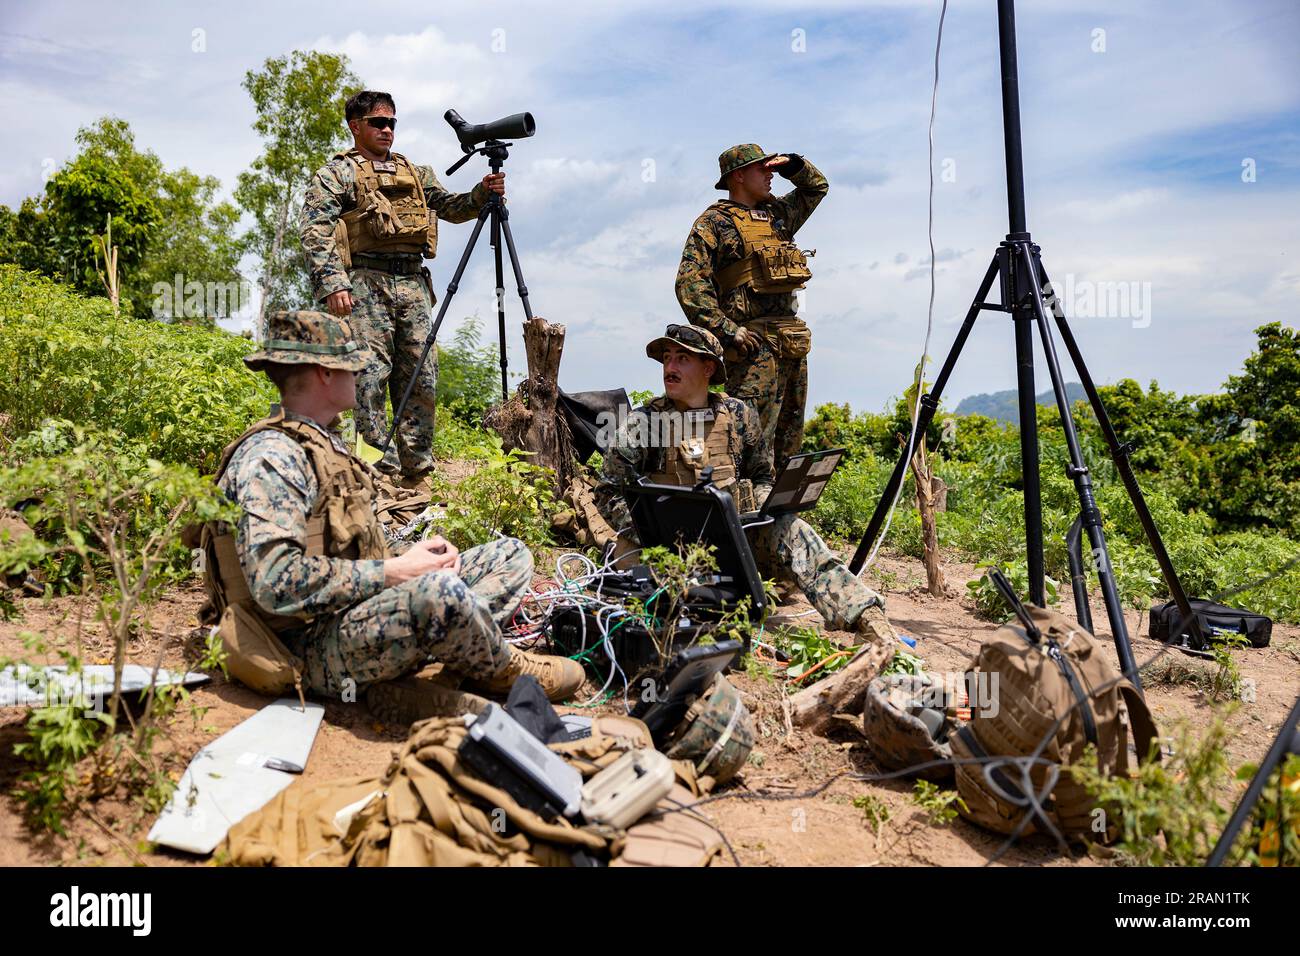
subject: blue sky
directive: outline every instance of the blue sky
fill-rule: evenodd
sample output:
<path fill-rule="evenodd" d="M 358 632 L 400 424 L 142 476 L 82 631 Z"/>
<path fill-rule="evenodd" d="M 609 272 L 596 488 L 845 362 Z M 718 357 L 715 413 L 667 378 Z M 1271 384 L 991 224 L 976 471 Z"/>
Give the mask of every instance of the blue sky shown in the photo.
<path fill-rule="evenodd" d="M 7 2 L 0 16 L 0 90 L 12 108 L 39 121 L 17 126 L 0 179 L 0 202 L 15 205 L 73 152 L 76 129 L 108 113 L 124 117 L 166 164 L 218 176 L 227 188 L 260 150 L 241 76 L 271 56 L 308 48 L 347 52 L 365 83 L 394 93 L 402 121 L 396 148 L 443 171 L 459 154 L 441 115 L 450 106 L 476 122 L 525 109 L 535 113 L 539 135 L 517 145 L 507 166 L 512 222 L 535 312 L 570 327 L 561 383 L 567 389 L 658 385 L 642 344 L 681 315 L 672 292 L 676 263 L 693 218 L 715 198 L 716 154 L 737 141 L 804 153 L 828 175 L 832 190 L 799 237 L 818 252 L 803 312 L 814 331 L 809 404 L 833 400 L 876 410 L 904 388 L 922 347 L 929 290 L 926 225 L 928 112 L 938 2 L 720 4 L 630 0 L 620 3 L 388 4 L 374 26 L 362 26 L 355 5 L 136 3 L 107 14 L 101 4 Z M 1189 393 L 1214 390 L 1251 350 L 1255 326 L 1274 319 L 1295 326 L 1300 299 L 1300 8 L 1293 2 L 1193 2 L 1021 2 L 1018 18 L 1029 227 L 1058 286 L 1125 283 L 1141 295 L 1142 315 L 1076 315 L 1072 323 L 1096 379 L 1132 377 Z M 945 27 L 935 134 L 937 287 L 932 357 L 942 359 L 1006 225 L 994 2 L 952 2 Z M 982 317 L 948 390 L 949 408 L 964 395 L 1014 386 L 1011 332 L 1002 316 Z M 490 255 L 478 252 L 450 314 L 493 317 Z M 436 289 L 444 289 L 470 227 L 447 226 L 433 270 Z M 512 363 L 521 362 L 518 300 L 508 294 Z M 472 162 L 446 184 L 465 190 L 487 170 Z"/>

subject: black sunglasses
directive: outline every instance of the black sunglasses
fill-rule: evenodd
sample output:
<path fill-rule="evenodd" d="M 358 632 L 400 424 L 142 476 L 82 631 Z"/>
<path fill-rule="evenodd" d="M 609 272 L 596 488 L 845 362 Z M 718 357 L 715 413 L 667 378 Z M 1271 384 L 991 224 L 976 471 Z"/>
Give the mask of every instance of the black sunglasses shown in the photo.
<path fill-rule="evenodd" d="M 364 122 L 374 129 L 390 129 L 395 130 L 397 120 L 395 117 L 387 116 L 368 116 L 363 118 Z"/>

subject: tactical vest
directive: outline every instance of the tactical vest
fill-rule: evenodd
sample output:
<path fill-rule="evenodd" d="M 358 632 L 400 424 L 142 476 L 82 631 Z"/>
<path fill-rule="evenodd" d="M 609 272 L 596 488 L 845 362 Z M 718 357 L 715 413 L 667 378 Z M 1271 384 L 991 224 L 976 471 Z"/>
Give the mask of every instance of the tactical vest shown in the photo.
<path fill-rule="evenodd" d="M 671 443 L 665 451 L 665 458 L 662 470 L 649 474 L 651 483 L 685 486 L 692 486 L 699 481 L 704 468 L 713 466 L 712 481 L 719 490 L 730 491 L 738 482 L 734 460 L 741 454 L 740 438 L 734 427 L 731 412 L 723 403 L 711 405 L 712 414 L 703 424 L 703 436 L 682 438 Z"/>
<path fill-rule="evenodd" d="M 743 255 L 739 261 L 716 272 L 716 278 L 720 291 L 724 294 L 742 285 L 751 287 L 755 292 L 769 294 L 791 293 L 802 288 L 812 275 L 805 254 L 791 241 L 782 239 L 773 228 L 770 212 L 757 208 L 744 209 L 718 203 L 715 207 L 726 213 L 735 225 L 743 244 Z"/>
<path fill-rule="evenodd" d="M 318 495 L 307 523 L 306 556 L 324 556 L 356 560 L 383 559 L 392 556 L 376 510 L 379 490 L 372 470 L 358 458 L 341 451 L 314 425 L 285 417 L 281 409 L 252 426 L 225 449 L 215 479 L 220 480 L 237 448 L 252 435 L 272 429 L 289 436 L 305 450 L 318 484 Z M 205 580 L 212 606 L 210 616 L 220 615 L 227 606 L 239 605 L 252 612 L 276 633 L 302 627 L 311 617 L 283 616 L 266 613 L 253 599 L 238 559 L 233 531 L 224 524 L 207 523 L 202 530 L 201 545 L 206 554 Z"/>
<path fill-rule="evenodd" d="M 346 267 L 351 268 L 351 256 L 364 253 L 396 253 L 419 254 L 426 258 L 435 258 L 437 243 L 437 217 L 427 206 L 419 171 L 401 154 L 391 153 L 386 161 L 370 161 L 355 148 L 335 156 L 345 158 L 353 168 L 356 188 L 354 207 L 341 215 L 335 228 L 335 238 Z"/>

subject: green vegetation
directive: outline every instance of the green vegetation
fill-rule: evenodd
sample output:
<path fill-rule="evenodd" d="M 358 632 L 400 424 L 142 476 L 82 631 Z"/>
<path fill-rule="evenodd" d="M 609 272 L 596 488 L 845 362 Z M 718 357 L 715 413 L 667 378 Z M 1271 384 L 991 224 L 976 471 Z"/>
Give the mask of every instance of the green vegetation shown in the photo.
<path fill-rule="evenodd" d="M 204 323 L 236 312 L 241 304 L 241 277 L 237 268 L 242 249 L 233 232 L 239 213 L 233 204 L 215 199 L 220 184 L 214 177 L 200 177 L 186 168 L 167 170 L 153 151 L 138 151 L 128 123 L 106 116 L 77 133 L 78 154 L 50 177 L 41 196 L 26 198 L 16 211 L 0 205 L 0 261 L 64 280 L 81 293 L 104 294 L 93 244 L 111 216 L 113 241 L 118 249 L 124 311 L 141 318 L 152 316 L 176 318 L 180 313 Z M 182 310 L 186 282 L 206 283 L 206 288 Z M 178 273 L 181 277 L 182 302 L 173 294 Z M 155 283 L 167 288 L 166 297 L 155 294 Z"/>
<path fill-rule="evenodd" d="M 921 779 L 915 782 L 912 798 L 913 803 L 927 813 L 929 822 L 935 826 L 945 826 L 953 821 L 959 813 L 959 807 L 963 810 L 969 809 L 956 790 L 942 788 L 933 782 Z"/>
<path fill-rule="evenodd" d="M 132 637 L 148 628 L 149 611 L 164 586 L 188 571 L 189 553 L 179 540 L 184 526 L 208 520 L 232 520 L 236 509 L 209 480 L 187 465 L 166 464 L 146 456 L 141 446 L 116 432 L 96 432 L 65 424 L 52 423 L 16 442 L 10 449 L 18 463 L 0 470 L 0 501 L 19 504 L 25 519 L 39 534 L 24 541 L 19 559 L 24 565 L 41 569 L 49 590 L 76 590 L 82 598 L 70 649 L 64 644 L 53 648 L 61 662 L 75 674 L 83 661 L 82 638 L 86 624 L 79 616 L 93 608 L 94 625 L 110 637 L 115 677 L 106 709 L 82 700 L 54 701 L 33 710 L 27 724 L 31 740 L 18 746 L 18 753 L 33 764 L 18 791 L 35 824 L 60 831 L 67 806 L 89 792 L 100 796 L 122 785 L 142 796 L 147 809 L 159 810 L 173 786 L 154 747 L 158 737 L 167 732 L 167 720 L 189 696 L 183 688 L 151 688 L 142 707 L 132 711 L 122 701 L 120 677 Z M 27 651 L 44 655 L 50 650 L 40 635 L 28 637 Z M 84 781 L 73 772 L 87 756 L 95 760 Z M 209 641 L 202 664 L 213 667 L 218 646 Z M 0 561 L 14 567 L 14 556 L 0 554 Z"/>
<path fill-rule="evenodd" d="M 82 298 L 59 284 L 7 266 L 0 266 L 0 350 L 8 357 L 10 373 L 0 379 L 0 450 L 52 419 L 74 421 L 81 426 L 110 429 L 144 446 L 150 456 L 210 473 L 216 469 L 222 448 L 266 411 L 275 393 L 266 377 L 249 374 L 239 359 L 255 348 L 249 340 L 217 330 L 174 325 L 124 316 L 116 318 L 106 298 Z"/>
<path fill-rule="evenodd" d="M 1186 589 L 1206 597 L 1269 579 L 1225 600 L 1287 622 L 1300 622 L 1300 566 L 1270 578 L 1298 554 L 1300 484 L 1300 335 L 1276 323 L 1258 328 L 1257 351 L 1246 360 L 1243 374 L 1230 377 L 1221 395 L 1179 398 L 1153 384 L 1145 391 L 1131 379 L 1100 390 L 1120 437 L 1137 445 L 1131 458 L 1149 505 Z M 936 515 L 941 547 L 963 559 L 1002 567 L 1023 591 L 1024 553 L 1019 437 L 1016 427 L 977 415 L 953 418 L 940 412 L 927 435 L 933 468 L 948 487 L 947 510 Z M 845 405 L 821 405 L 806 429 L 805 449 L 845 446 L 851 451 L 809 519 L 826 535 L 852 541 L 863 532 L 910 428 L 905 404 L 899 400 L 887 414 L 854 413 Z M 1085 460 L 1091 469 L 1121 597 L 1130 607 L 1143 608 L 1168 594 L 1089 406 L 1080 402 L 1074 407 Z M 1057 580 L 1069 580 L 1064 538 L 1079 509 L 1074 487 L 1063 471 L 1068 459 L 1059 417 L 1054 408 L 1043 407 L 1039 419 L 1046 571 Z M 920 524 L 910 470 L 886 543 L 912 557 L 921 555 Z M 1002 614 L 985 584 L 977 582 L 973 593 L 983 612 Z M 1090 588 L 1096 589 L 1095 571 L 1089 568 Z"/>
<path fill-rule="evenodd" d="M 558 508 L 551 489 L 550 470 L 528 462 L 528 454 L 514 449 L 508 453 L 502 451 L 499 436 L 491 435 L 495 442 L 478 469 L 454 484 L 435 475 L 435 491 L 446 503 L 445 513 L 435 521 L 442 534 L 461 550 L 493 540 L 500 534 L 519 538 L 531 547 L 550 545 L 550 518 Z"/>
<path fill-rule="evenodd" d="M 346 99 L 362 88 L 360 80 L 350 71 L 346 55 L 311 51 L 294 51 L 291 55 L 268 58 L 260 70 L 248 70 L 242 84 L 254 106 L 253 128 L 265 144 L 264 150 L 238 178 L 234 195 L 242 208 L 254 218 L 253 226 L 242 238 L 243 249 L 256 255 L 260 263 L 259 328 L 266 311 L 307 307 L 312 298 L 298 235 L 298 222 L 308 178 L 336 152 L 351 145 L 347 130 L 342 121 Z"/>

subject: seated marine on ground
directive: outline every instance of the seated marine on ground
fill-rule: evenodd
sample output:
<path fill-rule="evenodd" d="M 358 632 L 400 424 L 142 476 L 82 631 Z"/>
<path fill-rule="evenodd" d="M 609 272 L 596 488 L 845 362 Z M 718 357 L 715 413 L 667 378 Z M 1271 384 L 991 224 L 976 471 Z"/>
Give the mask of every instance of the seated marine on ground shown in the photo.
<path fill-rule="evenodd" d="M 726 380 L 721 343 L 707 330 L 683 324 L 668 326 L 665 334 L 646 345 L 647 355 L 663 364 L 664 394 L 634 410 L 603 457 L 601 480 L 594 491 L 594 501 L 604 521 L 607 541 L 617 532 L 622 547 L 637 547 L 630 529 L 631 516 L 621 489 L 643 477 L 653 483 L 687 486 L 696 484 L 710 467 L 714 485 L 732 494 L 741 513 L 755 509 L 768 494 L 774 480 L 773 451 L 753 408 L 739 400 L 708 389 Z M 811 526 L 794 514 L 786 514 L 763 526 L 751 529 L 747 536 L 762 575 L 795 584 L 833 629 L 855 631 L 872 639 L 894 641 L 896 637 L 885 616 L 881 597 L 850 572 Z"/>
<path fill-rule="evenodd" d="M 531 584 L 533 557 L 522 542 L 507 537 L 460 552 L 440 535 L 411 543 L 398 539 L 384 521 L 407 492 L 388 485 L 381 475 L 355 455 L 331 429 L 342 412 L 356 407 L 356 374 L 368 360 L 346 320 L 314 311 L 272 313 L 264 348 L 243 359 L 251 370 L 265 372 L 279 389 L 281 402 L 226 449 L 217 474 L 218 486 L 242 508 L 231 549 L 228 529 L 209 525 L 202 534 L 211 558 L 206 579 L 216 614 L 233 605 L 249 613 L 223 615 L 222 625 L 255 628 L 295 658 L 303 690 L 351 701 L 362 691 L 376 716 L 400 722 L 482 708 L 483 700 L 455 690 L 456 679 L 465 679 L 465 690 L 504 694 L 519 675 L 534 675 L 553 702 L 571 696 L 583 683 L 582 665 L 564 658 L 513 650 L 501 634 Z M 433 662 L 443 665 L 438 682 L 412 676 Z"/>

